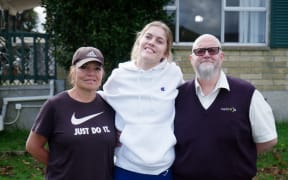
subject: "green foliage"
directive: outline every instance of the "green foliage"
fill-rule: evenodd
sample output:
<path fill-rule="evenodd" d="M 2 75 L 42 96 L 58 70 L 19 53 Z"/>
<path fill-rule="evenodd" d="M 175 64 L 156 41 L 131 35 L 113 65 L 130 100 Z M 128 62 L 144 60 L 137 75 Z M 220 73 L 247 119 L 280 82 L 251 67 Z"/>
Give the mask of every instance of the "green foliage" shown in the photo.
<path fill-rule="evenodd" d="M 42 0 L 47 12 L 46 27 L 45 26 L 46 31 L 50 36 L 52 42 L 55 46 L 54 54 L 57 62 L 68 70 L 70 66 L 73 53 L 78 47 L 87 45 L 94 46 L 100 49 L 104 55 L 105 59 L 105 65 L 106 73 L 109 74 L 113 68 L 117 66 L 119 62 L 130 60 L 130 52 L 135 39 L 136 32 L 140 31 L 148 22 L 155 20 L 161 20 L 169 24 L 169 18 L 163 8 L 169 0 L 139 0 L 135 1 L 127 0 L 79 0 Z"/>
<path fill-rule="evenodd" d="M 37 21 L 38 16 L 36 12 L 35 13 L 33 9 L 29 9 L 31 10 L 26 10 L 21 13 L 22 14 L 17 14 L 16 19 L 16 29 L 22 31 L 29 32 L 36 31 Z"/>

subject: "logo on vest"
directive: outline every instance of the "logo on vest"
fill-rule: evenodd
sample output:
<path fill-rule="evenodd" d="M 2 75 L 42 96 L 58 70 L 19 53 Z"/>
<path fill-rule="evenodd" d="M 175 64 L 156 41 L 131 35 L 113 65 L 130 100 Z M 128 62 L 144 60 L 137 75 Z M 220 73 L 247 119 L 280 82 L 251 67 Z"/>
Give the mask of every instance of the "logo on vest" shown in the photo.
<path fill-rule="evenodd" d="M 224 107 L 219 109 L 222 111 L 231 112 L 236 112 L 237 111 L 235 107 Z"/>

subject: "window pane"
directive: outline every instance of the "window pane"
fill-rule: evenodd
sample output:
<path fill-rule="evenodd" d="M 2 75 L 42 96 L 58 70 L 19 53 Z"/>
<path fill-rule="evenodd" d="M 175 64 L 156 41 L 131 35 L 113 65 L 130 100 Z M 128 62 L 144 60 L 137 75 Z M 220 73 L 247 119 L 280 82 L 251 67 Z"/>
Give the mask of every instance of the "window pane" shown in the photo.
<path fill-rule="evenodd" d="M 175 39 L 176 37 L 176 32 L 175 28 L 176 20 L 176 14 L 175 10 L 166 10 L 167 15 L 170 17 L 170 23 L 172 24 L 167 24 L 169 27 L 173 35 L 173 41 L 177 40 Z"/>
<path fill-rule="evenodd" d="M 180 14 L 179 21 L 179 36 L 180 42 L 193 42 L 200 34 L 209 33 L 214 35 L 220 38 L 221 28 L 221 0 L 180 0 L 179 3 L 179 16 Z"/>
<path fill-rule="evenodd" d="M 239 32 L 239 13 L 237 12 L 226 12 L 225 15 L 225 28 L 224 33 L 225 31 L 224 38 L 224 42 L 239 42 L 239 36 L 238 38 Z"/>
<path fill-rule="evenodd" d="M 265 12 L 226 12 L 225 15 L 225 42 L 231 42 L 250 43 L 265 43 L 266 21 L 266 16 Z"/>
<path fill-rule="evenodd" d="M 231 7 L 240 7 L 238 6 L 243 7 L 266 7 L 267 0 L 226 0 L 226 6 Z"/>
<path fill-rule="evenodd" d="M 231 7 L 236 7 L 234 6 L 238 7 L 239 5 L 239 0 L 226 0 L 226 6 Z"/>

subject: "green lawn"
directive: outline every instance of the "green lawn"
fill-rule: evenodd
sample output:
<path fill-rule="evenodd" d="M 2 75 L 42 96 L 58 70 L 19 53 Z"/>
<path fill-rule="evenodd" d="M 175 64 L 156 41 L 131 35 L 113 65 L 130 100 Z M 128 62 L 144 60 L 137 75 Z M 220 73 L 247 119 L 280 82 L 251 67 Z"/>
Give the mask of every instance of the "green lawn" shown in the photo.
<path fill-rule="evenodd" d="M 258 160 L 257 166 L 258 168 L 258 179 L 269 180 L 283 180 L 288 179 L 288 123 L 278 123 L 277 126 L 278 138 L 278 142 L 274 149 L 273 150 L 263 154 L 259 155 Z"/>
<path fill-rule="evenodd" d="M 22 180 L 43 180 L 43 172 L 44 166 L 33 159 L 30 155 L 25 152 L 25 142 L 28 135 L 28 131 L 18 130 L 5 130 L 0 132 L 0 179 L 3 180 L 19 179 Z M 278 139 L 278 143 L 273 150 L 263 154 L 259 155 L 258 164 L 257 162 L 258 172 L 258 176 L 253 180 L 281 180 L 288 179 L 288 123 L 277 123 Z"/>
<path fill-rule="evenodd" d="M 19 179 L 20 180 L 43 180 L 43 170 L 44 166 L 32 158 L 25 150 L 25 142 L 29 132 L 22 130 L 16 129 L 14 130 L 5 130 L 0 132 L 0 179 L 3 180 Z"/>

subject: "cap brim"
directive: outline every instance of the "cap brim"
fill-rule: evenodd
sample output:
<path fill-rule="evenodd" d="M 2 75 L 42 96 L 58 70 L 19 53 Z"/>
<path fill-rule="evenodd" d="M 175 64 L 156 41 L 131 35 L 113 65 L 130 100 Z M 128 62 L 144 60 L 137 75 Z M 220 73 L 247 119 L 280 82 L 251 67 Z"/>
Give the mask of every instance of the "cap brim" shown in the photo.
<path fill-rule="evenodd" d="M 77 68 L 80 67 L 86 63 L 94 61 L 100 63 L 102 66 L 103 64 L 103 62 L 102 61 L 95 58 L 85 58 L 87 59 L 83 59 L 76 63 L 75 65 Z"/>

